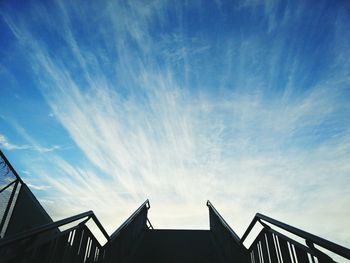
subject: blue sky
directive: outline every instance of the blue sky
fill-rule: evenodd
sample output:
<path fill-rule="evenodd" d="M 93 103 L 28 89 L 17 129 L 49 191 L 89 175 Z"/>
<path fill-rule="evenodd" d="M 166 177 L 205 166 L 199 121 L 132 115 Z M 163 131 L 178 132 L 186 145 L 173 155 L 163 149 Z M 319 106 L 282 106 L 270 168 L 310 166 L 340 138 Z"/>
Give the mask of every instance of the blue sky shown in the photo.
<path fill-rule="evenodd" d="M 151 202 L 150 219 L 157 228 L 208 228 L 205 200 L 210 199 L 240 236 L 256 212 L 267 214 L 348 246 L 350 238 L 349 230 L 350 204 L 350 69 L 350 5 L 345 1 L 188 1 L 34 1 L 0 1 L 0 147 L 55 219 L 92 209 L 111 232 L 147 197 Z"/>

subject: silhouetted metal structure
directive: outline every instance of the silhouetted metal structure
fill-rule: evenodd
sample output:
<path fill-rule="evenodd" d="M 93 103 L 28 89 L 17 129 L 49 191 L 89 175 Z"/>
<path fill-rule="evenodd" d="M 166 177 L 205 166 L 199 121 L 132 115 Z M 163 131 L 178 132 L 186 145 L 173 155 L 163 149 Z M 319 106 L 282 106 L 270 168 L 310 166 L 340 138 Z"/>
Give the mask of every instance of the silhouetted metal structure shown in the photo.
<path fill-rule="evenodd" d="M 327 240 L 258 213 L 254 218 L 241 238 L 235 233 L 209 201 L 207 201 L 209 212 L 210 230 L 168 230 L 154 229 L 147 216 L 150 205 L 147 199 L 110 237 L 92 211 L 87 212 L 54 222 L 46 212 L 26 185 L 13 168 L 0 150 L 0 263 L 27 263 L 34 262 L 71 263 L 100 262 L 106 263 L 119 262 L 131 263 L 142 262 L 163 263 L 176 262 L 213 262 L 224 263 L 228 262 L 275 263 L 311 263 L 336 262 L 330 257 L 329 252 L 340 256 L 344 259 L 350 259 L 350 250 Z M 94 223 L 108 241 L 102 246 L 86 224 L 90 220 Z M 247 249 L 243 243 L 257 222 L 261 224 L 262 229 Z M 297 241 L 291 236 L 296 236 L 305 241 L 305 245 Z M 69 226 L 66 230 L 59 230 L 65 226 Z M 279 233 L 282 229 L 286 234 Z"/>

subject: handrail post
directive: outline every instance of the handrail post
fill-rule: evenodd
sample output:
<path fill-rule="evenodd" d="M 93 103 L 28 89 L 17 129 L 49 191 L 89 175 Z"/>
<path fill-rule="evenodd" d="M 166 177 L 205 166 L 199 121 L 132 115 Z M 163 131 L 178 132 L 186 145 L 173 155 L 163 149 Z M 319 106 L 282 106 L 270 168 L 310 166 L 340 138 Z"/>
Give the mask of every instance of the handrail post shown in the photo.
<path fill-rule="evenodd" d="M 320 263 L 333 262 L 332 258 L 326 254 L 316 248 L 315 247 L 312 241 L 311 243 L 309 240 L 305 240 L 306 245 L 316 254 L 318 259 L 319 259 Z"/>
<path fill-rule="evenodd" d="M 108 242 L 110 239 L 110 237 L 102 225 L 98 219 L 95 214 L 91 214 L 93 215 L 91 216 L 93 220 L 97 226 L 100 230 L 107 240 Z"/>
<path fill-rule="evenodd" d="M 255 225 L 257 221 L 257 217 L 255 216 L 249 225 L 247 229 L 243 235 L 240 241 L 241 243 L 242 245 L 243 243 L 249 234 L 251 230 L 252 230 Z"/>

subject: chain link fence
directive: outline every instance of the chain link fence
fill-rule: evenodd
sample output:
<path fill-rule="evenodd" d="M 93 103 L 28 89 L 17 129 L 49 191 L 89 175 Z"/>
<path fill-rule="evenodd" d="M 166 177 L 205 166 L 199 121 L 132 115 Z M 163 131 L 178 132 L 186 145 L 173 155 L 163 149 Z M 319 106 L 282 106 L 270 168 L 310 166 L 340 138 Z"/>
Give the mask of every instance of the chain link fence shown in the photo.
<path fill-rule="evenodd" d="M 0 238 L 4 237 L 5 232 L 15 204 L 19 192 L 20 186 L 20 182 L 14 173 L 11 167 L 9 166 L 7 161 L 0 150 Z"/>

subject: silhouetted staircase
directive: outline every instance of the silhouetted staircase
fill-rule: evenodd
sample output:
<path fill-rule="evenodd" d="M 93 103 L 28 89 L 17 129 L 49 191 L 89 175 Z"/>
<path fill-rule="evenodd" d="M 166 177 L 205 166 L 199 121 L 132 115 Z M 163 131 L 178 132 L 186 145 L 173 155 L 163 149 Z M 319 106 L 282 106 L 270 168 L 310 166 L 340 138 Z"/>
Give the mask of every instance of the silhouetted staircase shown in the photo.
<path fill-rule="evenodd" d="M 147 216 L 150 205 L 147 199 L 112 235 L 108 234 L 92 211 L 86 212 L 54 222 L 13 168 L 0 150 L 0 263 L 87 263 L 91 262 L 114 263 L 229 263 L 313 263 L 334 262 L 328 252 L 335 254 L 345 260 L 350 258 L 350 250 L 344 247 L 284 223 L 258 213 L 254 218 L 241 238 L 235 233 L 208 200 L 210 230 L 170 230 L 154 229 Z M 104 236 L 107 242 L 102 246 L 86 224 L 92 220 Z M 263 228 L 248 247 L 243 244 L 246 238 L 258 222 Z M 304 240 L 305 245 L 295 240 L 296 236 Z M 281 234 L 280 229 L 288 234 Z M 62 227 L 68 228 L 63 231 Z"/>

